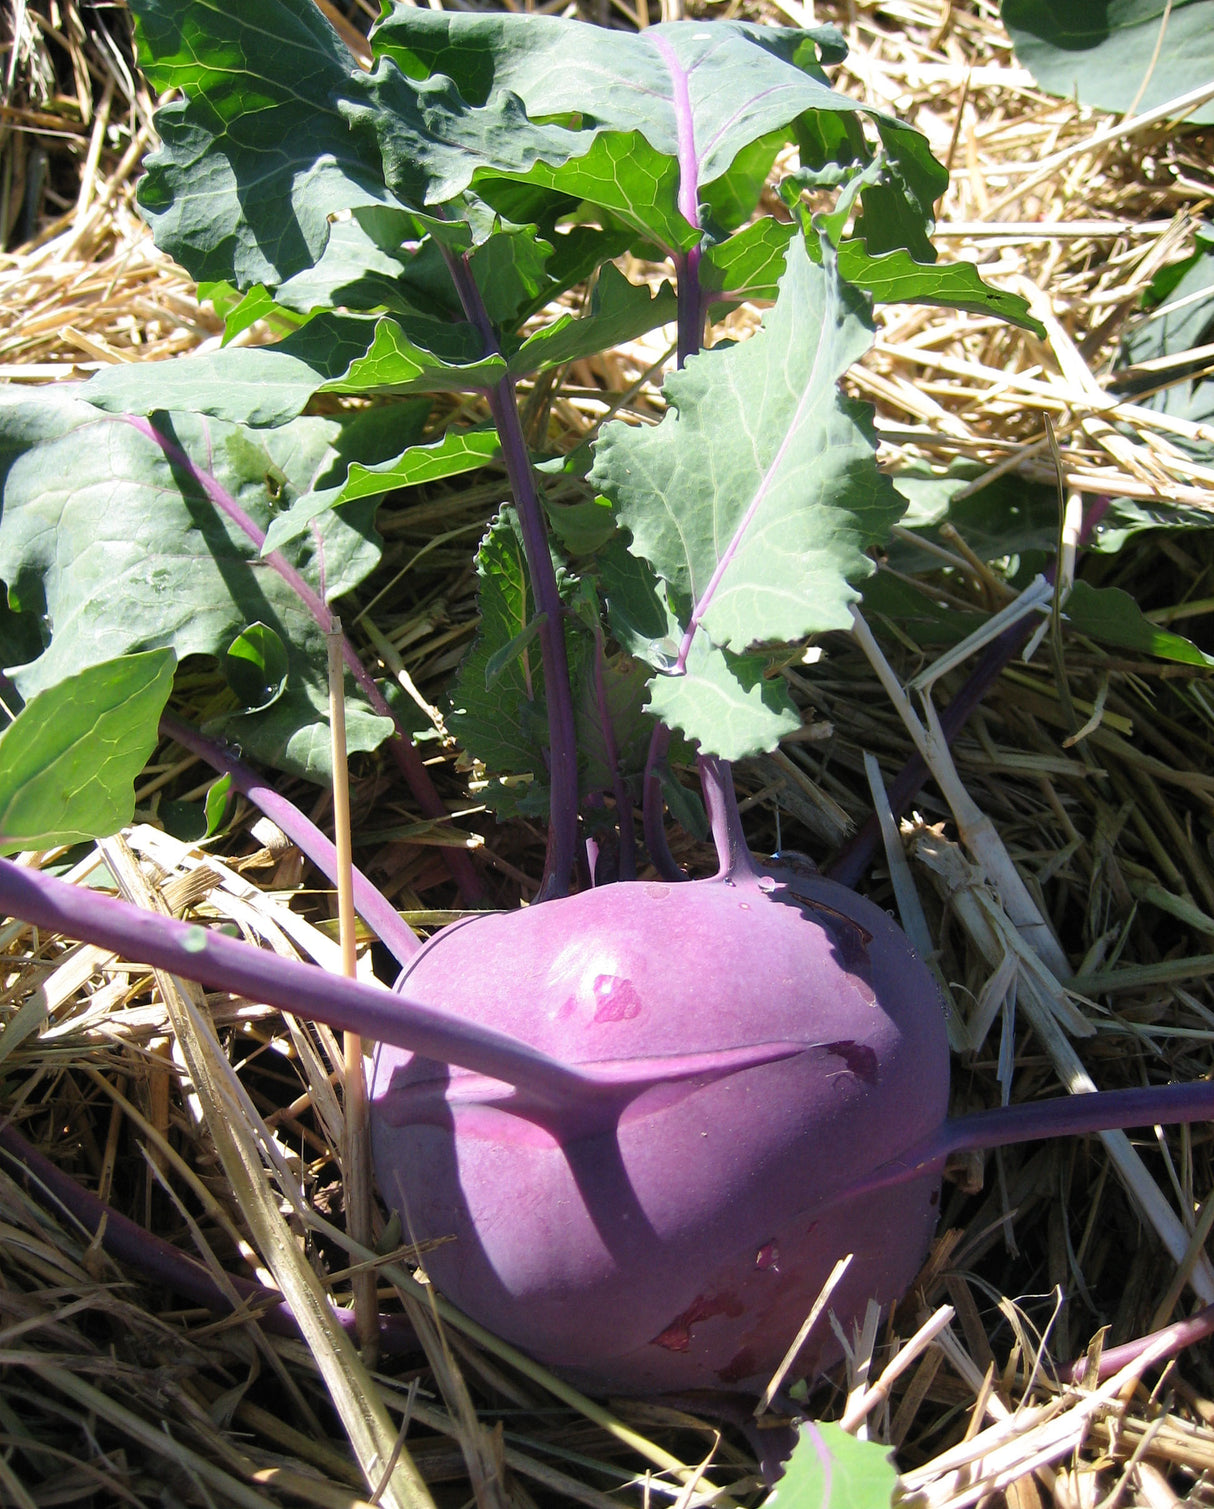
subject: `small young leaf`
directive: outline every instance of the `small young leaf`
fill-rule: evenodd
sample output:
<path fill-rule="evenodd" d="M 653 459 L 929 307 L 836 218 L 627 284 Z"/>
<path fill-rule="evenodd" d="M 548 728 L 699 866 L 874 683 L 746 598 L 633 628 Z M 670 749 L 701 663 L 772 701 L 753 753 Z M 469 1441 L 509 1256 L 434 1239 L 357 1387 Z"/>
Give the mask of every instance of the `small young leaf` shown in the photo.
<path fill-rule="evenodd" d="M 783 1476 L 765 1502 L 764 1509 L 890 1509 L 897 1486 L 897 1473 L 891 1462 L 890 1448 L 871 1441 L 860 1441 L 833 1423 L 805 1422 L 799 1429 L 799 1438 Z"/>
<path fill-rule="evenodd" d="M 228 646 L 223 659 L 224 674 L 243 711 L 259 711 L 276 702 L 286 689 L 289 671 L 289 660 L 280 636 L 266 624 L 258 622 L 247 626 Z"/>
<path fill-rule="evenodd" d="M 155 748 L 159 719 L 172 686 L 176 657 L 170 649 L 158 649 L 97 663 L 32 697 L 19 715 L 0 735 L 0 853 L 108 836 L 130 821 L 134 808 L 133 783 Z"/>
<path fill-rule="evenodd" d="M 1065 616 L 1072 627 L 1098 641 L 1119 648 L 1148 654 L 1179 663 L 1204 667 L 1214 666 L 1214 659 L 1184 637 L 1158 627 L 1147 618 L 1129 594 L 1117 588 L 1096 588 L 1083 581 L 1076 581 L 1066 601 Z"/>
<path fill-rule="evenodd" d="M 263 553 L 278 549 L 305 532 L 313 519 L 323 511 L 357 499 L 378 497 L 395 488 L 419 485 L 468 472 L 490 463 L 500 452 L 500 442 L 495 430 L 451 430 L 432 443 L 413 445 L 391 459 L 372 465 L 352 462 L 343 483 L 306 493 L 270 524 Z"/>
<path fill-rule="evenodd" d="M 588 313 L 580 318 L 564 315 L 526 339 L 510 358 L 509 367 L 514 376 L 541 371 L 603 351 L 635 339 L 658 326 L 673 322 L 677 316 L 677 299 L 669 283 L 663 282 L 655 295 L 645 285 L 634 285 L 610 262 L 601 270 Z"/>

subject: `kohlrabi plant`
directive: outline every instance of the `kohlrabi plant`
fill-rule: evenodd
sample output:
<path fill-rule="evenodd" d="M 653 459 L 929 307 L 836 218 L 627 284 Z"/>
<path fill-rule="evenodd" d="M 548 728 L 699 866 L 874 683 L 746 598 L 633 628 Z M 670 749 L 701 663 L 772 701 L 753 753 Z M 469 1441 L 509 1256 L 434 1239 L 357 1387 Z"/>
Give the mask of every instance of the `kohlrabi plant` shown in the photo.
<path fill-rule="evenodd" d="M 157 239 L 226 314 L 228 343 L 203 355 L 108 368 L 83 385 L 2 394 L 0 574 L 8 589 L 4 658 L 25 708 L 3 735 L 0 841 L 8 852 L 113 831 L 131 811 L 130 784 L 161 728 L 220 767 L 332 875 L 333 850 L 251 765 L 329 781 L 326 652 L 335 641 L 353 680 L 346 713 L 350 749 L 391 751 L 425 814 L 444 815 L 400 707 L 342 633 L 330 606 L 365 580 L 380 558 L 375 511 L 388 491 L 493 467 L 502 501 L 479 546 L 480 634 L 452 690 L 446 724 L 486 773 L 486 799 L 502 816 L 544 817 L 548 847 L 536 905 L 453 923 L 423 946 L 358 876 L 355 904 L 405 968 L 395 992 L 328 974 L 3 861 L 0 902 L 13 916 L 354 1032 L 379 1045 L 367 1067 L 378 1186 L 416 1240 L 454 1236 L 427 1259 L 433 1283 L 476 1318 L 593 1389 L 752 1387 L 768 1380 L 839 1257 L 853 1260 L 830 1302 L 843 1320 L 910 1284 L 934 1231 L 945 1158 L 958 1148 L 1212 1114 L 1211 1085 L 1070 1098 L 951 1122 L 945 1014 L 932 972 L 881 908 L 797 860 L 753 858 L 742 834 L 730 763 L 771 750 L 802 721 L 781 672 L 816 634 L 844 629 L 903 502 L 876 462 L 872 414 L 840 385 L 872 339 L 872 300 L 940 302 L 1034 327 L 1023 300 L 988 288 L 971 265 L 937 266 L 929 231 L 947 176 L 918 132 L 831 89 L 824 70 L 844 55 L 836 32 L 689 20 L 632 34 L 550 17 L 387 8 L 372 34 L 373 67 L 358 67 L 309 0 L 250 0 L 225 8 L 179 0 L 132 0 L 142 68 L 165 102 L 139 199 Z M 569 364 L 671 325 L 676 331 L 661 423 L 609 422 L 567 454 L 527 440 L 515 386 L 555 382 Z M 671 755 L 697 765 L 719 873 L 690 880 L 672 858 L 665 826 L 691 799 L 671 777 Z M 178 662 L 202 654 L 224 667 L 231 696 L 204 733 L 165 711 Z M 702 348 L 719 317 L 743 300 L 769 306 L 755 333 Z M 453 393 L 480 399 L 480 424 L 441 422 Z M 468 900 L 480 882 L 465 854 L 453 874 Z M 816 1339 L 795 1365 L 801 1374 L 832 1358 Z M 265 343 L 234 340 L 259 321 Z"/>

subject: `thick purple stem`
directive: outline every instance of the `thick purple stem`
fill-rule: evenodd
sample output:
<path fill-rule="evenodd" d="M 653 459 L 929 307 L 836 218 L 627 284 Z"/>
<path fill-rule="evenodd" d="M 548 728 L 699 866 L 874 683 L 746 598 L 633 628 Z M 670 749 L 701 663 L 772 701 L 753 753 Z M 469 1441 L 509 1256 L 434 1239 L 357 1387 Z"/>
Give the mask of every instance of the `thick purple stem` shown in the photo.
<path fill-rule="evenodd" d="M 1214 1119 L 1214 1080 L 1078 1094 L 996 1108 L 946 1120 L 934 1133 L 875 1171 L 848 1191 L 849 1196 L 867 1194 L 914 1179 L 935 1167 L 941 1170 L 950 1153 L 989 1149 L 1069 1136 L 1090 1135 L 1137 1126 L 1192 1123 Z"/>
<path fill-rule="evenodd" d="M 636 879 L 636 849 L 634 817 L 632 800 L 621 771 L 619 756 L 607 693 L 604 672 L 604 643 L 601 625 L 596 624 L 594 669 L 596 698 L 603 735 L 605 757 L 611 773 L 613 793 L 616 805 L 619 841 L 618 876 L 622 882 Z"/>
<path fill-rule="evenodd" d="M 522 530 L 525 555 L 537 612 L 543 615 L 539 636 L 543 661 L 549 732 L 550 819 L 544 877 L 540 889 L 540 900 L 569 894 L 577 853 L 578 784 L 576 730 L 564 630 L 564 614 L 551 557 L 547 529 L 518 412 L 513 380 L 508 374 L 486 392 Z M 479 329 L 487 353 L 500 354 L 500 344 L 466 259 L 444 248 L 444 255 L 467 318 Z"/>
<path fill-rule="evenodd" d="M 749 1044 L 725 1051 L 569 1066 L 513 1037 L 388 990 L 282 957 L 198 925 L 178 921 L 0 859 L 0 912 L 57 934 L 87 941 L 124 957 L 293 1014 L 315 1018 L 336 1029 L 405 1049 L 423 1059 L 461 1066 L 480 1078 L 461 1081 L 459 1092 L 544 1125 L 568 1141 L 608 1129 L 634 1097 L 648 1087 L 686 1079 L 715 1078 L 796 1055 L 804 1045 L 785 1041 Z M 437 1077 L 420 1088 L 441 1096 L 446 1082 Z"/>
<path fill-rule="evenodd" d="M 594 1078 L 575 1071 L 505 1034 L 473 1024 L 381 988 L 282 957 L 198 925 L 177 921 L 0 859 L 0 912 L 71 938 L 81 938 L 125 957 L 297 1015 L 313 1017 L 333 1027 L 406 1048 L 426 1058 L 452 1063 L 514 1085 L 547 1103 L 562 1106 L 599 1088 Z"/>
<path fill-rule="evenodd" d="M 1161 1365 L 1187 1348 L 1214 1335 L 1214 1304 L 1204 1307 L 1189 1317 L 1124 1344 L 1101 1351 L 1095 1372 L 1096 1381 L 1101 1384 L 1135 1361 L 1147 1351 L 1157 1352 L 1155 1362 Z M 1071 1364 L 1063 1373 L 1075 1383 L 1082 1383 L 1088 1375 L 1089 1364 L 1086 1356 Z"/>
<path fill-rule="evenodd" d="M 700 754 L 698 760 L 701 784 L 720 867 L 717 878 L 746 876 L 757 878 L 759 873 L 747 844 L 738 807 L 730 763 L 716 756 Z"/>
<path fill-rule="evenodd" d="M 689 225 L 699 231 L 701 225 L 699 207 L 699 166 L 694 129 L 694 115 L 690 98 L 690 80 L 674 49 L 664 37 L 655 34 L 651 40 L 666 66 L 672 80 L 672 103 L 676 121 L 679 182 L 677 201 L 680 212 Z M 702 347 L 704 324 L 703 298 L 699 275 L 701 248 L 698 243 L 686 252 L 674 254 L 678 299 L 678 366 L 682 366 L 689 356 L 696 354 Z"/>
<path fill-rule="evenodd" d="M 377 714 L 390 719 L 398 732 L 388 745 L 425 817 L 440 820 L 450 817 L 407 730 L 398 720 L 347 638 L 341 635 L 342 658 Z M 172 465 L 186 472 L 218 510 L 260 550 L 264 547 L 265 534 L 231 494 L 210 473 L 197 466 L 182 448 L 167 438 L 145 416 L 123 415 L 122 419 L 159 447 Z M 324 633 L 331 633 L 334 617 L 323 599 L 278 550 L 263 557 L 300 599 Z M 443 857 L 466 900 L 478 901 L 485 892 L 467 855 L 457 849 L 443 848 Z"/>
<path fill-rule="evenodd" d="M 218 743 L 170 714 L 164 714 L 159 722 L 161 735 L 174 741 L 232 779 L 232 785 L 270 819 L 333 884 L 337 884 L 337 857 L 334 843 L 292 803 L 277 793 L 256 771 L 235 756 L 226 746 Z M 378 890 L 356 867 L 353 871 L 355 905 L 359 915 L 403 966 L 419 951 L 422 943 Z"/>
<path fill-rule="evenodd" d="M 662 878 L 668 881 L 681 881 L 689 878 L 679 866 L 670 849 L 664 826 L 664 798 L 662 788 L 661 772 L 666 766 L 667 752 L 671 736 L 669 728 L 660 722 L 653 727 L 643 779 L 643 831 L 650 858 Z"/>
<path fill-rule="evenodd" d="M 102 1248 L 114 1259 L 141 1274 L 147 1281 L 161 1286 L 215 1313 L 226 1314 L 235 1309 L 231 1298 L 199 1261 L 142 1227 L 83 1188 L 36 1149 L 12 1126 L 0 1126 L 0 1151 L 14 1164 L 16 1173 L 25 1175 L 30 1192 L 45 1208 L 61 1208 L 92 1239 L 99 1231 Z M 260 1325 L 272 1333 L 297 1336 L 300 1330 L 290 1306 L 275 1293 L 247 1277 L 228 1274 L 226 1282 Z M 420 1350 L 414 1331 L 403 1316 L 381 1316 L 379 1338 L 381 1350 L 390 1354 L 412 1353 Z M 332 1314 L 345 1331 L 356 1335 L 355 1311 L 334 1306 Z"/>

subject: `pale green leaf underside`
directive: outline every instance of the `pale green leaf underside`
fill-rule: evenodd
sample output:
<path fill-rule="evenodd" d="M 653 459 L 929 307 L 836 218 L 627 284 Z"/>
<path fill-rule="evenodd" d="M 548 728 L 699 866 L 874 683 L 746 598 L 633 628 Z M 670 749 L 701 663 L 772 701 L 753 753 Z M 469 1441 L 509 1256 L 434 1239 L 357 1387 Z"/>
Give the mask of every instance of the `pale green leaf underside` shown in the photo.
<path fill-rule="evenodd" d="M 166 648 L 93 665 L 34 696 L 10 726 L 0 734 L 0 853 L 111 835 L 131 819 L 134 808 L 133 783 L 151 755 L 157 740 L 159 719 L 171 689 L 176 656 Z"/>
<path fill-rule="evenodd" d="M 857 1439 L 834 1422 L 819 1424 L 810 1421 L 799 1428 L 799 1438 L 782 1477 L 766 1501 L 763 1509 L 889 1509 L 899 1483 L 889 1447 L 877 1442 Z"/>
<path fill-rule="evenodd" d="M 650 682 L 648 710 L 670 727 L 677 728 L 698 741 L 703 749 L 729 760 L 736 760 L 774 749 L 780 739 L 801 727 L 801 718 L 781 678 L 765 679 L 766 663 L 761 656 L 735 656 L 712 645 L 702 636 L 696 636 L 683 675 L 655 675 Z"/>
<path fill-rule="evenodd" d="M 507 369 L 502 357 L 477 358 L 472 328 L 419 320 L 404 322 L 386 315 L 378 320 L 323 313 L 274 346 L 244 348 L 230 346 L 161 363 L 115 365 L 101 370 L 81 391 L 81 396 L 107 412 L 148 414 L 161 410 L 190 411 L 233 423 L 266 427 L 282 425 L 299 416 L 314 394 L 322 391 L 358 395 L 391 395 L 482 390 L 499 380 Z"/>
<path fill-rule="evenodd" d="M 249 756 L 322 780 L 330 771 L 325 637 L 309 613 L 246 536 L 222 518 L 194 484 L 173 468 L 158 446 L 124 422 L 74 404 L 69 413 L 93 415 L 64 434 L 26 447 L 9 468 L 0 518 L 0 575 L 24 607 L 45 613 L 52 637 L 39 657 L 8 672 L 26 699 L 93 664 L 160 646 L 177 654 L 219 656 L 251 622 L 270 626 L 288 649 L 289 671 L 284 692 L 264 714 L 231 718 L 225 726 Z M 219 480 L 263 530 L 278 503 L 289 503 L 337 462 L 338 421 L 305 418 L 273 431 L 250 431 L 187 415 L 159 415 L 162 430 Z M 327 588 L 335 598 L 355 585 L 375 566 L 380 550 L 369 525 L 370 503 L 321 517 Z M 350 748 L 373 749 L 392 729 L 352 693 L 347 717 Z M 308 535 L 287 552 L 315 589 L 319 583 L 314 541 Z"/>
<path fill-rule="evenodd" d="M 758 642 L 787 641 L 850 624 L 848 605 L 859 596 L 850 583 L 869 574 L 866 548 L 883 537 L 903 509 L 891 483 L 877 471 L 868 411 L 840 396 L 837 381 L 870 344 L 871 329 L 861 298 L 839 281 L 833 266 L 813 265 L 799 240 L 792 243 L 778 301 L 755 336 L 731 349 L 694 358 L 665 384 L 671 410 L 656 428 L 609 424 L 600 438 L 590 481 L 611 499 L 636 551 L 678 594 L 694 603 L 702 630 L 716 644 L 742 650 Z"/>

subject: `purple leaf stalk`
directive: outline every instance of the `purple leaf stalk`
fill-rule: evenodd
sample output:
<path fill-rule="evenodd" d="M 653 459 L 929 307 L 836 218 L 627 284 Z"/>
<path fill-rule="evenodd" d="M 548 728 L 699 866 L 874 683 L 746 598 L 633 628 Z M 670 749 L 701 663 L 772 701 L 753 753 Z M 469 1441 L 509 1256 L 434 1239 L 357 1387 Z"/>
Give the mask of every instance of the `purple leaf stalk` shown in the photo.
<path fill-rule="evenodd" d="M 563 896 L 570 891 L 577 856 L 578 784 L 575 719 L 564 631 L 565 615 L 550 554 L 546 524 L 519 415 L 513 379 L 508 374 L 485 392 L 502 447 L 502 454 L 522 530 L 525 556 L 537 613 L 543 617 L 539 631 L 549 726 L 550 815 L 547 853 L 539 899 Z M 466 258 L 445 248 L 445 258 L 466 316 L 479 330 L 487 354 L 501 354 L 499 341 Z"/>
<path fill-rule="evenodd" d="M 394 713 L 363 664 L 351 642 L 341 634 L 342 659 L 377 714 L 391 720 L 397 732 L 388 745 L 425 817 L 441 821 L 450 817 L 409 734 Z M 160 448 L 171 465 L 187 474 L 219 512 L 233 524 L 261 551 L 265 543 L 265 533 L 213 475 L 196 464 L 181 447 L 164 435 L 147 417 L 124 414 L 121 419 Z M 325 601 L 280 551 L 271 551 L 263 558 L 293 591 L 325 634 L 332 632 L 333 616 Z M 457 849 L 443 848 L 443 856 L 466 901 L 475 902 L 483 896 L 485 890 L 467 855 Z"/>

